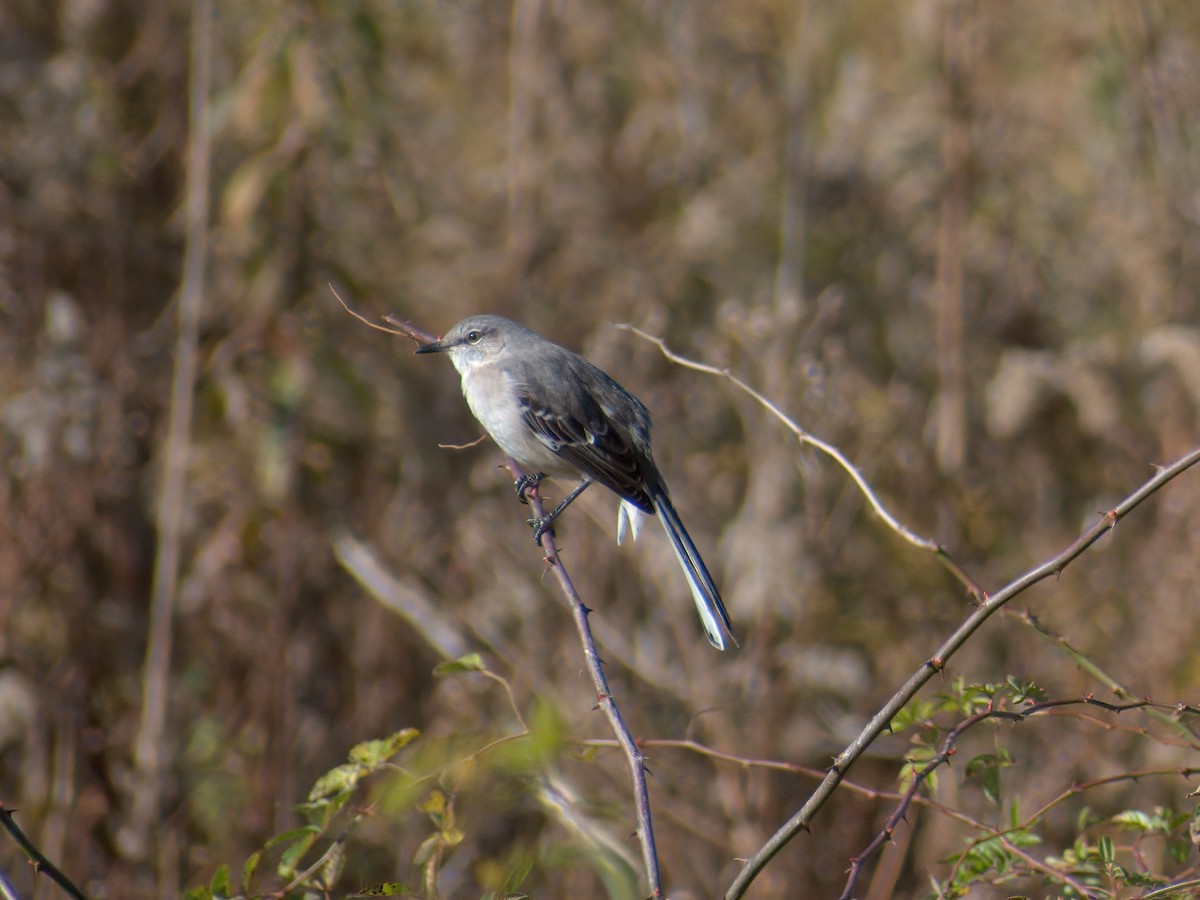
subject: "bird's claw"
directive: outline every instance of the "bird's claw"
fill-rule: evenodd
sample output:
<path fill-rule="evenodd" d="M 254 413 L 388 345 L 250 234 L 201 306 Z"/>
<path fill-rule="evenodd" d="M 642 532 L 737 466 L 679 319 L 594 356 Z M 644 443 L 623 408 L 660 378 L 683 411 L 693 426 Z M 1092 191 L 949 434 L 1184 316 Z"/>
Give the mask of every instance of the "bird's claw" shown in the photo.
<path fill-rule="evenodd" d="M 548 533 L 553 536 L 554 532 L 552 526 L 553 520 L 552 516 L 547 515 L 542 517 L 532 516 L 526 522 L 533 528 L 534 532 L 533 536 L 535 544 L 540 547 L 544 536 Z"/>
<path fill-rule="evenodd" d="M 522 474 L 514 483 L 514 488 L 519 501 L 523 504 L 529 504 L 527 493 L 531 490 L 536 489 L 540 482 L 545 476 L 541 473 L 536 473 L 532 474 Z"/>

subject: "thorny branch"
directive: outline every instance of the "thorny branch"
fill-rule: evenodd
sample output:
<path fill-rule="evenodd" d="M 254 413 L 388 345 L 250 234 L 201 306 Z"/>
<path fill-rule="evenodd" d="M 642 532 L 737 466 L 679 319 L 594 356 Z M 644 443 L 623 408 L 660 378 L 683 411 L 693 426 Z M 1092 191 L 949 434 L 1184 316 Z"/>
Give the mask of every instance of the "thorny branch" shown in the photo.
<path fill-rule="evenodd" d="M 1034 716 L 1072 706 L 1085 705 L 1098 707 L 1114 714 L 1139 709 L 1157 710 L 1166 713 L 1199 715 L 1200 709 L 1184 704 L 1168 706 L 1147 699 L 1120 704 L 1112 704 L 1091 696 L 1080 698 L 1031 702 L 1020 710 L 1004 709 L 992 705 L 966 718 L 947 733 L 939 752 L 917 772 L 892 813 L 881 830 L 862 852 L 851 860 L 851 869 L 841 899 L 846 900 L 852 897 L 864 867 L 888 842 L 918 795 L 919 788 L 937 768 L 948 762 L 956 752 L 959 739 L 965 732 L 984 721 L 999 719 L 1015 722 L 1022 722 Z M 1023 861 L 1051 879 L 1071 888 L 1083 897 L 1090 896 L 1089 889 L 1066 873 L 1050 867 L 1006 840 L 1005 849 L 1019 856 Z M 1027 821 L 1035 821 L 1049 809 L 1049 804 Z M 989 835 L 1004 839 L 1005 832 Z"/>
<path fill-rule="evenodd" d="M 808 800 L 747 862 L 726 893 L 728 900 L 742 897 L 749 885 L 775 854 L 802 830 L 806 830 L 817 812 L 825 803 L 851 766 L 888 726 L 892 719 L 929 679 L 942 670 L 950 659 L 990 616 L 1023 591 L 1050 576 L 1059 574 L 1074 560 L 1114 527 L 1118 521 L 1167 483 L 1200 461 L 1200 447 L 1168 466 L 1160 468 L 1155 475 L 1108 512 L 1068 547 L 1041 565 L 1031 569 L 990 596 L 984 595 L 984 600 L 960 626 L 909 679 L 873 717 L 863 730 L 836 758 L 825 778 Z"/>
<path fill-rule="evenodd" d="M 651 898 L 663 898 L 663 893 L 647 787 L 645 759 L 622 716 L 609 688 L 603 669 L 603 662 L 598 654 L 588 617 L 590 610 L 582 601 L 560 560 L 551 530 L 542 535 L 542 547 L 546 563 L 553 572 L 570 607 L 582 642 L 587 666 L 597 693 L 599 707 L 603 710 L 626 757 L 633 785 L 638 822 L 637 832 L 641 846 Z M 544 512 L 538 487 L 534 486 L 525 493 L 534 517 L 541 518 Z M 524 474 L 515 461 L 508 458 L 505 465 L 516 480 Z"/>
<path fill-rule="evenodd" d="M 0 825 L 19 846 L 37 872 L 44 874 L 55 883 L 69 896 L 75 900 L 86 900 L 85 895 L 56 867 L 47 859 L 16 823 L 14 817 L 15 810 L 9 809 L 0 804 Z"/>

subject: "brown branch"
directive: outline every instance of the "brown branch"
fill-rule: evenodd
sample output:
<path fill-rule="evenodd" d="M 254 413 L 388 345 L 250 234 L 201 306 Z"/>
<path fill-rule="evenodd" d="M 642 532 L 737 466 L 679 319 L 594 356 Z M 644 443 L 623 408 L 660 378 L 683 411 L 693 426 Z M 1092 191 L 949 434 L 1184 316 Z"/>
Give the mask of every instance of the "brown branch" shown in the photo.
<path fill-rule="evenodd" d="M 437 336 L 424 331 L 418 328 L 405 320 L 400 319 L 388 313 L 382 318 L 395 329 L 393 333 L 408 337 L 420 346 L 424 346 L 437 340 Z"/>
<path fill-rule="evenodd" d="M 586 663 L 598 696 L 598 705 L 605 714 L 618 742 L 625 754 L 632 779 L 638 823 L 637 831 L 641 847 L 651 898 L 663 898 L 662 888 L 647 787 L 645 759 L 622 716 L 609 688 L 588 619 L 590 610 L 582 601 L 562 563 L 555 545 L 552 531 L 547 531 L 541 539 L 545 562 L 553 572 L 570 607 L 583 647 Z M 540 519 L 544 514 L 540 494 L 535 486 L 524 493 L 534 516 Z M 506 467 L 516 480 L 524 474 L 514 459 L 507 459 Z"/>
<path fill-rule="evenodd" d="M 1028 571 L 986 599 L 909 679 L 875 715 L 856 738 L 839 754 L 823 781 L 806 802 L 747 862 L 726 893 L 727 900 L 743 897 L 752 881 L 771 859 L 801 830 L 807 830 L 815 815 L 828 799 L 853 764 L 888 726 L 892 719 L 903 707 L 946 663 L 990 616 L 1016 596 L 1047 577 L 1059 575 L 1068 565 L 1114 527 L 1117 522 L 1163 486 L 1200 461 L 1200 449 L 1195 449 L 1169 466 L 1160 468 L 1156 475 L 1128 496 L 1116 507 L 1105 514 L 1068 547 L 1041 565 Z"/>

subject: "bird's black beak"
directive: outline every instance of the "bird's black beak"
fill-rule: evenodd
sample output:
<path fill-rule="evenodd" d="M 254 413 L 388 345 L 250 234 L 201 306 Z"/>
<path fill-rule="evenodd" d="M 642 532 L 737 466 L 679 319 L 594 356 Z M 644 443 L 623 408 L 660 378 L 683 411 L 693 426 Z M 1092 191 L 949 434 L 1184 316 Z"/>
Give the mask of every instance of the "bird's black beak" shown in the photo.
<path fill-rule="evenodd" d="M 443 340 L 438 340 L 418 347 L 414 352 L 418 354 L 441 352 L 449 349 Z"/>

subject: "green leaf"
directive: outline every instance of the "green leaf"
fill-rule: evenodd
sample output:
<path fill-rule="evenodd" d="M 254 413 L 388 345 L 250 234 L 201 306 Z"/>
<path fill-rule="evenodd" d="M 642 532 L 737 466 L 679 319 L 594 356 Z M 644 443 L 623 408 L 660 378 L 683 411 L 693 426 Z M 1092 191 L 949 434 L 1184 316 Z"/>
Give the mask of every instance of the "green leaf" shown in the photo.
<path fill-rule="evenodd" d="M 1099 840 L 1098 846 L 1100 858 L 1106 863 L 1110 864 L 1114 862 L 1115 856 L 1114 846 L 1111 837 L 1104 835 Z"/>
<path fill-rule="evenodd" d="M 347 763 L 338 766 L 330 770 L 320 777 L 314 785 L 309 794 L 308 799 L 310 803 L 322 800 L 339 793 L 352 791 L 365 772 L 359 764 Z"/>
<path fill-rule="evenodd" d="M 188 890 L 183 896 L 183 900 L 213 900 L 211 892 L 207 886 L 198 886 Z"/>
<path fill-rule="evenodd" d="M 232 893 L 232 887 L 229 868 L 227 864 L 221 864 L 214 873 L 210 881 L 209 888 L 214 898 L 228 898 Z"/>
<path fill-rule="evenodd" d="M 435 677 L 442 677 L 465 672 L 477 672 L 486 671 L 486 667 L 480 654 L 476 653 L 470 653 L 451 661 L 445 662 L 435 666 L 433 673 Z"/>
<path fill-rule="evenodd" d="M 440 790 L 436 789 L 431 792 L 426 800 L 417 807 L 422 811 L 428 814 L 436 820 L 445 813 L 448 806 L 445 794 Z"/>
<path fill-rule="evenodd" d="M 289 841 L 293 842 L 283 851 L 277 867 L 277 872 L 281 878 L 290 879 L 296 875 L 299 861 L 315 841 L 321 830 L 315 826 L 310 825 L 280 833 L 269 840 L 266 847 L 272 847 Z"/>
<path fill-rule="evenodd" d="M 1154 831 L 1154 825 L 1150 816 L 1140 810 L 1126 810 L 1111 817 L 1114 823 L 1131 830 L 1146 832 Z"/>
<path fill-rule="evenodd" d="M 253 877 L 262 858 L 262 851 L 258 850 L 251 854 L 247 859 L 243 867 L 241 881 L 241 889 L 243 894 L 251 895 L 251 884 Z"/>
<path fill-rule="evenodd" d="M 417 738 L 420 733 L 417 729 L 406 728 L 385 738 L 366 741 L 359 744 L 352 748 L 349 755 L 350 761 L 373 769 L 386 762 L 413 740 Z"/>
<path fill-rule="evenodd" d="M 1028 829 L 1023 829 L 1019 828 L 1011 831 L 1007 835 L 1009 842 L 1015 846 L 1022 847 L 1033 846 L 1042 843 L 1041 837 L 1035 832 Z"/>

